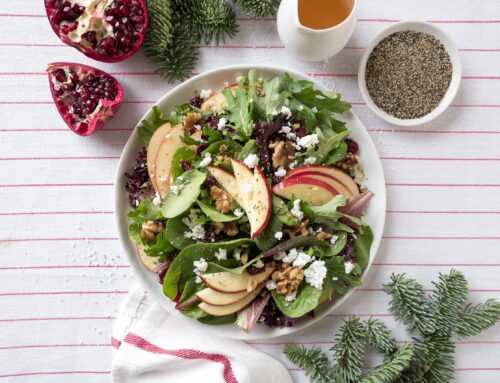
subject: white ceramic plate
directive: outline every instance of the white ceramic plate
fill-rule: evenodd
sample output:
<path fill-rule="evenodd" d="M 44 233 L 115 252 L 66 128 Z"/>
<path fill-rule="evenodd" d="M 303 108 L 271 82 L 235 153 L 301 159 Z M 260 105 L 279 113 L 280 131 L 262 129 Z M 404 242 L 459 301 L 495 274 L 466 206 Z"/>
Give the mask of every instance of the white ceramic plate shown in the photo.
<path fill-rule="evenodd" d="M 449 106 L 455 97 L 460 86 L 462 75 L 462 71 L 459 52 L 451 37 L 441 29 L 430 23 L 419 21 L 403 21 L 392 25 L 384 29 L 373 38 L 365 50 L 360 62 L 358 72 L 358 83 L 362 97 L 367 104 L 374 113 L 384 120 L 395 125 L 405 127 L 412 127 L 422 125 L 428 123 L 436 118 L 444 112 Z M 369 94 L 366 86 L 365 75 L 366 66 L 369 56 L 377 44 L 386 37 L 393 33 L 407 30 L 426 33 L 431 35 L 438 39 L 443 45 L 450 57 L 452 68 L 452 78 L 448 89 L 440 103 L 433 111 L 419 118 L 411 119 L 400 119 L 388 114 L 376 105 Z"/>
<path fill-rule="evenodd" d="M 130 209 L 127 199 L 127 193 L 124 188 L 125 182 L 124 173 L 134 165 L 137 154 L 144 145 L 135 129 L 125 147 L 120 160 L 117 172 L 115 186 L 115 213 L 121 244 L 127 255 L 129 262 L 136 277 L 155 300 L 173 315 L 183 319 L 187 326 L 194 326 L 222 337 L 245 340 L 270 338 L 292 333 L 302 329 L 320 320 L 326 315 L 335 310 L 351 296 L 353 289 L 339 299 L 322 305 L 316 309 L 314 318 L 307 317 L 298 320 L 294 327 L 287 328 L 272 328 L 262 325 L 257 325 L 251 333 L 246 333 L 235 325 L 226 325 L 214 326 L 202 324 L 195 320 L 184 316 L 176 310 L 173 303 L 162 293 L 162 287 L 157 281 L 155 275 L 142 266 L 136 255 L 135 246 L 129 238 L 127 213 Z M 352 137 L 359 143 L 361 160 L 367 176 L 366 185 L 375 193 L 375 197 L 371 200 L 364 220 L 371 226 L 374 236 L 369 263 L 363 274 L 363 278 L 370 268 L 379 246 L 384 226 L 386 206 L 386 193 L 383 169 L 375 147 L 369 135 L 356 115 L 352 111 L 342 115 L 352 133 Z M 263 78 L 269 78 L 286 71 L 295 78 L 314 81 L 318 89 L 328 90 L 325 86 L 317 82 L 312 78 L 295 71 L 277 67 L 258 65 L 240 65 L 220 68 L 201 74 L 186 81 L 170 91 L 155 104 L 167 114 L 177 105 L 187 102 L 198 89 L 222 89 L 224 81 L 233 82 L 236 77 L 247 73 L 254 67 Z"/>

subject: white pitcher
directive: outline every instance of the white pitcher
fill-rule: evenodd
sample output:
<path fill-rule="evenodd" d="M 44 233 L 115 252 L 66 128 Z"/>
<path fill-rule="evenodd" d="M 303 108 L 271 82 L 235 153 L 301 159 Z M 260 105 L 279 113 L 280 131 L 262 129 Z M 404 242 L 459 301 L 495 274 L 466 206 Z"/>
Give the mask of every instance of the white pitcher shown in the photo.
<path fill-rule="evenodd" d="M 345 47 L 353 32 L 355 21 L 355 15 L 357 4 L 357 0 L 352 0 L 352 9 L 348 17 L 339 24 L 326 29 L 312 29 L 304 26 L 300 23 L 298 11 L 298 0 L 282 0 L 277 15 L 277 27 L 280 38 L 286 48 L 302 59 L 308 61 L 321 61 L 329 58 L 335 55 Z"/>

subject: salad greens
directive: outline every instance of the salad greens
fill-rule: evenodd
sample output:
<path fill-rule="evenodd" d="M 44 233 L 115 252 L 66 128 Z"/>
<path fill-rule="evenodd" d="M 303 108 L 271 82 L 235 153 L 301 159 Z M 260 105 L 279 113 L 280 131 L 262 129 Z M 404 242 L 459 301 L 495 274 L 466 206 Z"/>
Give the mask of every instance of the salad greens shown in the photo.
<path fill-rule="evenodd" d="M 127 190 L 150 190 L 130 199 L 133 209 L 128 213 L 130 237 L 153 262 L 164 292 L 184 315 L 212 325 L 231 323 L 244 323 L 246 331 L 259 321 L 271 326 L 292 324 L 292 319 L 304 317 L 324 301 L 332 299 L 361 284 L 361 275 L 368 264 L 373 236 L 371 229 L 362 219 L 362 213 L 371 196 L 361 192 L 353 177 L 355 170 L 350 164 L 356 164 L 358 145 L 352 142 L 349 131 L 339 116 L 351 108 L 337 93 L 320 91 L 309 81 L 295 79 L 286 73 L 265 80 L 253 70 L 219 93 L 204 89 L 188 103 L 177 106 L 167 115 L 155 106 L 146 119 L 139 124 L 138 133 L 150 151 L 165 143 L 171 152 L 168 157 L 150 156 L 128 173 Z M 160 136 L 154 132 L 167 122 L 174 126 L 182 124 L 184 131 L 175 143 L 168 134 Z M 169 173 L 158 175 L 167 180 L 167 191 L 158 192 L 153 175 L 158 168 L 169 169 Z M 255 304 L 241 304 L 255 292 Z M 341 183 L 345 194 L 339 194 L 335 188 Z M 167 166 L 156 166 L 160 161 L 167 161 Z M 144 265 L 153 270 L 148 261 Z"/>

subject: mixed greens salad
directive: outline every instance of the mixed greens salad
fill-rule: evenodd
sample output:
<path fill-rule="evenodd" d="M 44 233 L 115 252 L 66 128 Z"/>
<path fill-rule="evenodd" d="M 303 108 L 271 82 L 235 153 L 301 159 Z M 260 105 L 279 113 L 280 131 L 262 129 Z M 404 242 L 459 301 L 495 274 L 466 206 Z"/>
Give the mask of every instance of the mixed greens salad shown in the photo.
<path fill-rule="evenodd" d="M 373 193 L 361 189 L 356 181 L 362 173 L 358 144 L 350 138 L 345 123 L 335 117 L 351 108 L 338 94 L 315 89 L 312 82 L 294 79 L 286 73 L 264 81 L 253 69 L 232 84 L 226 83 L 222 91 L 202 90 L 186 103 L 178 106 L 167 116 L 155 106 L 137 130 L 145 144 L 134 167 L 126 175 L 130 203 L 133 209 L 128 213 L 130 238 L 137 244 L 138 255 L 144 266 L 157 274 L 165 295 L 173 301 L 182 314 L 207 324 L 235 323 L 249 332 L 258 321 L 270 326 L 292 326 L 296 318 L 314 314 L 316 306 L 345 293 L 350 287 L 360 285 L 360 276 L 368 261 L 373 236 L 370 227 L 360 218 Z"/>

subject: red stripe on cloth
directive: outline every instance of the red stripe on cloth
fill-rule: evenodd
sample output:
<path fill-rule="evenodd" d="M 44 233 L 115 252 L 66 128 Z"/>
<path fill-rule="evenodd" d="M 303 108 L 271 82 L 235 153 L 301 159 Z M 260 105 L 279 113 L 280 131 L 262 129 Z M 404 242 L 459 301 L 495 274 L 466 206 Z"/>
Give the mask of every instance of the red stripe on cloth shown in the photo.
<path fill-rule="evenodd" d="M 41 269 L 83 269 L 88 268 L 95 269 L 126 268 L 130 268 L 130 265 L 53 265 L 44 265 L 42 266 L 6 266 L 0 267 L 0 270 L 18 270 Z"/>
<path fill-rule="evenodd" d="M 113 345 L 111 344 L 94 344 L 78 343 L 76 344 L 56 344 L 34 345 L 30 345 L 10 346 L 6 346 L 0 347 L 0 350 L 21 349 L 26 349 L 47 348 L 64 348 L 69 347 L 67 348 L 76 347 L 109 347 Z"/>
<path fill-rule="evenodd" d="M 383 160 L 391 160 L 414 161 L 500 161 L 500 158 L 453 158 L 425 157 L 379 157 Z"/>
<path fill-rule="evenodd" d="M 0 243 L 23 242 L 31 242 L 52 241 L 107 241 L 114 241 L 120 239 L 116 237 L 83 237 L 79 238 L 75 237 L 76 238 L 28 238 L 6 239 L 0 239 Z"/>
<path fill-rule="evenodd" d="M 79 157 L 75 156 L 69 156 L 67 157 L 4 157 L 0 158 L 0 161 L 23 161 L 46 160 L 98 160 L 115 159 L 119 159 L 119 156 L 83 156 Z"/>
<path fill-rule="evenodd" d="M 31 215 L 98 215 L 113 214 L 113 212 L 111 211 L 67 211 L 45 212 L 38 212 L 33 212 L 0 212 L 0 216 L 8 216 Z"/>
<path fill-rule="evenodd" d="M 0 184 L 0 188 L 7 188 L 30 187 L 93 187 L 110 186 L 114 186 L 114 184 L 112 183 L 77 183 L 55 184 L 50 184 L 46 183 L 48 184 Z"/>
<path fill-rule="evenodd" d="M 50 372 L 27 372 L 12 374 L 0 375 L 0 378 L 4 378 L 17 377 L 25 376 L 48 375 L 65 375 L 88 374 L 110 374 L 110 371 L 52 371 Z"/>
<path fill-rule="evenodd" d="M 500 184 L 442 184 L 420 183 L 386 183 L 386 186 L 395 186 L 416 187 L 500 187 Z"/>
<path fill-rule="evenodd" d="M 0 297 L 17 296 L 26 296 L 47 295 L 98 295 L 102 294 L 104 295 L 123 294 L 127 294 L 129 291 L 50 291 L 48 292 L 20 292 L 0 293 Z"/>
<path fill-rule="evenodd" d="M 480 131 L 476 130 L 464 131 L 435 130 L 430 130 L 400 129 L 366 129 L 370 132 L 379 133 L 410 133 L 433 134 L 500 134 L 500 131 Z"/>
<path fill-rule="evenodd" d="M 413 240 L 500 240 L 500 236 L 382 236 L 382 238 L 387 239 L 392 239 Z"/>
<path fill-rule="evenodd" d="M 371 264 L 374 266 L 401 267 L 500 267 L 500 264 L 490 263 L 481 264 L 477 263 L 375 263 Z"/>
<path fill-rule="evenodd" d="M 121 341 L 113 337 L 111 337 L 111 346 L 115 348 L 115 349 L 119 349 L 121 345 Z"/>
<path fill-rule="evenodd" d="M 462 215 L 472 214 L 476 215 L 489 214 L 500 214 L 500 211 L 427 211 L 405 210 L 388 210 L 387 213 L 390 214 L 437 214 L 435 215 L 441 214 Z"/>
<path fill-rule="evenodd" d="M 38 321 L 57 321 L 78 320 L 114 320 L 117 318 L 115 317 L 108 316 L 104 317 L 94 317 L 90 316 L 88 317 L 46 317 L 24 318 L 1 319 L 0 318 L 0 322 L 15 322 Z"/>
<path fill-rule="evenodd" d="M 139 336 L 132 333 L 129 333 L 125 336 L 124 341 L 141 349 L 152 353 L 159 354 L 170 355 L 185 359 L 204 359 L 213 362 L 223 364 L 224 368 L 224 373 L 223 371 L 224 378 L 227 383 L 237 383 L 237 380 L 232 369 L 231 363 L 227 357 L 221 354 L 215 354 L 207 353 L 197 350 L 189 349 L 167 350 L 159 347 Z"/>

